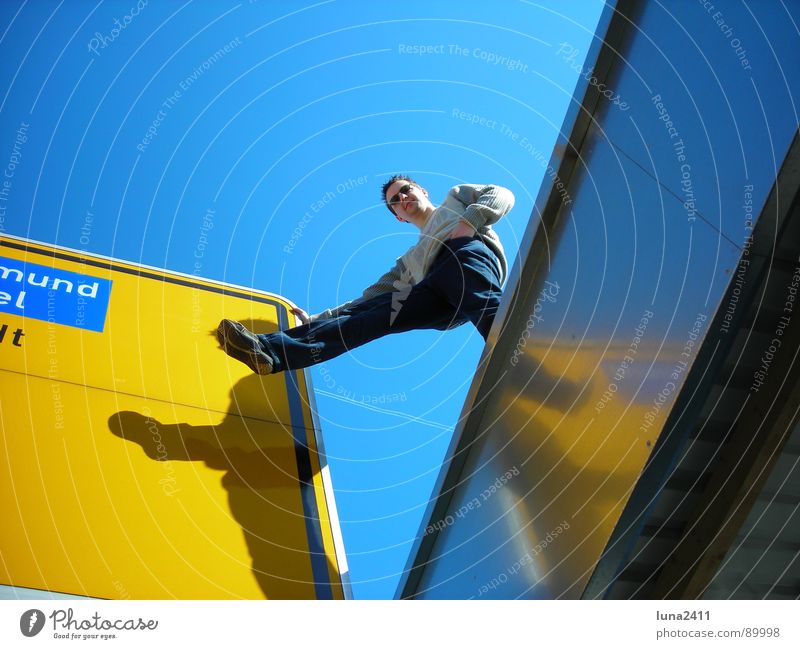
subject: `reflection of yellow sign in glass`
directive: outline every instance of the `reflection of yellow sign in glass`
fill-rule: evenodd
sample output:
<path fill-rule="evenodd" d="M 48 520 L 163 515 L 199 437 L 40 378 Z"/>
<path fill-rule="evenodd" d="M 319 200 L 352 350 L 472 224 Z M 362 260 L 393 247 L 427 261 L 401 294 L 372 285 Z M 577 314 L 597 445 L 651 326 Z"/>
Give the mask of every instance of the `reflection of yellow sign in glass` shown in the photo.
<path fill-rule="evenodd" d="M 346 568 L 330 481 L 314 423 L 307 379 L 302 371 L 259 377 L 221 351 L 213 332 L 220 319 L 227 316 L 265 333 L 289 326 L 288 303 L 281 297 L 3 236 L 0 240 L 0 413 L 3 441 L 0 451 L 0 583 L 105 598 L 342 598 Z"/>

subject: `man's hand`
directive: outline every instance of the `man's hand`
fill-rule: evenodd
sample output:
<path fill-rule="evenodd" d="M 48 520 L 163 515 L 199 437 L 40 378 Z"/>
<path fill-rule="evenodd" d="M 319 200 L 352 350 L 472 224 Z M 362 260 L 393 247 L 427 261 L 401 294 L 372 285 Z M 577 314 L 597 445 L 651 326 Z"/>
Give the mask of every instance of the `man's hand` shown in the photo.
<path fill-rule="evenodd" d="M 453 239 L 461 237 L 472 237 L 476 234 L 476 230 L 469 224 L 464 221 L 460 221 L 456 227 L 452 230 L 450 234 L 449 239 Z"/>
<path fill-rule="evenodd" d="M 299 317 L 303 324 L 309 324 L 309 315 L 302 309 L 298 307 L 291 308 L 292 313 Z"/>

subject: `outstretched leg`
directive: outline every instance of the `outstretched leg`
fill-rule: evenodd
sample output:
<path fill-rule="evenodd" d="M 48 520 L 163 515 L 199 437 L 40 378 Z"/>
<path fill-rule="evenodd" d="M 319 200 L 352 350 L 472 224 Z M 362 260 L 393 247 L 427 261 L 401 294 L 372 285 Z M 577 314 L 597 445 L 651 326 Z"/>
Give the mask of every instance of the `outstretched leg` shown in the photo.
<path fill-rule="evenodd" d="M 244 340 L 245 351 L 258 356 L 259 352 L 269 358 L 273 372 L 301 369 L 336 357 L 352 349 L 389 334 L 405 332 L 414 329 L 444 329 L 456 319 L 454 308 L 424 280 L 404 292 L 398 291 L 384 293 L 373 298 L 359 302 L 344 310 L 337 316 L 269 334 L 251 334 L 258 342 L 258 349 L 249 349 L 248 340 Z M 231 354 L 246 363 L 256 372 L 259 366 L 247 361 L 253 356 L 241 358 Z"/>

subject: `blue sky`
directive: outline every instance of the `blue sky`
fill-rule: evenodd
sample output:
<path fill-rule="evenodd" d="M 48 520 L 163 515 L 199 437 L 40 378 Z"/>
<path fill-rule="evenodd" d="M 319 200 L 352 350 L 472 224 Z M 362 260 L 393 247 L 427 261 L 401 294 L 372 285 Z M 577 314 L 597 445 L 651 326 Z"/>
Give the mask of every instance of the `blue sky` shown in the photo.
<path fill-rule="evenodd" d="M 5 1 L 0 6 L 0 106 L 2 147 L 10 153 L 20 128 L 27 127 L 1 230 L 20 236 L 278 293 L 313 313 L 356 297 L 418 239 L 418 229 L 394 220 L 380 202 L 380 185 L 394 173 L 410 173 L 426 186 L 435 205 L 458 183 L 495 183 L 510 188 L 517 198 L 514 210 L 496 225 L 511 268 L 551 152 L 604 3 L 600 0 L 476 2 L 209 2 L 106 2 Z M 484 345 L 480 335 L 469 325 L 450 332 L 412 332 L 379 340 L 311 370 L 356 598 L 392 597 Z M 215 210 L 202 263 L 196 267 L 194 253 L 209 210 Z"/>

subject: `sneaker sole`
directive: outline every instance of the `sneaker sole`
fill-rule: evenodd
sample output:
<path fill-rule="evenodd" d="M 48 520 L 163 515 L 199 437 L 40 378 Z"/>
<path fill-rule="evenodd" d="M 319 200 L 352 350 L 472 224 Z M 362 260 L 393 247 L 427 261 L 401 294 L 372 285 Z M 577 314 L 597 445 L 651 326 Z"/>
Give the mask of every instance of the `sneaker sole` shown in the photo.
<path fill-rule="evenodd" d="M 237 322 L 228 320 L 222 320 L 217 330 L 217 337 L 224 351 L 233 358 L 245 364 L 255 373 L 261 375 L 267 375 L 273 373 L 273 363 L 267 354 L 260 349 L 257 341 L 252 339 L 244 326 Z"/>

